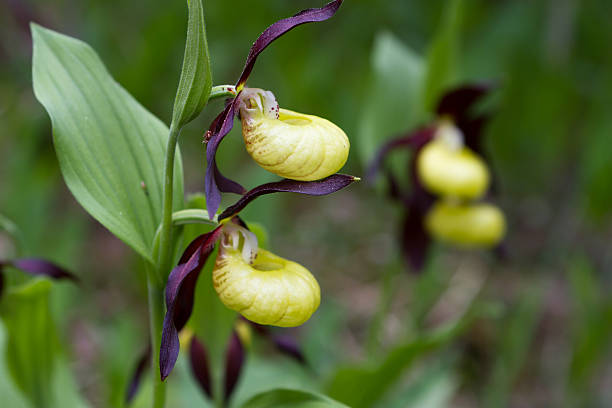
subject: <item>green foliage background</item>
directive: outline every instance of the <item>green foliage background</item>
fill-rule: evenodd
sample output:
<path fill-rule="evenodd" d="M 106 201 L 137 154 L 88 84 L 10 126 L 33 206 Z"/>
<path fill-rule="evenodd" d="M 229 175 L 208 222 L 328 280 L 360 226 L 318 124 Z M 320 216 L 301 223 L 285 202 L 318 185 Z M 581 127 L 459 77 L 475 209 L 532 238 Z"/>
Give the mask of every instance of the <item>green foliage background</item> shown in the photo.
<path fill-rule="evenodd" d="M 379 191 L 362 184 L 327 198 L 309 198 L 281 195 L 262 197 L 244 212 L 248 219 L 266 226 L 273 251 L 309 266 L 323 287 L 323 305 L 313 320 L 295 334 L 302 342 L 313 369 L 305 370 L 257 345 L 235 399 L 245 401 L 251 397 L 246 389 L 264 390 L 266 382 L 328 392 L 334 397 L 352 394 L 333 384 L 352 383 L 372 372 L 399 370 L 397 382 L 388 385 L 377 406 L 604 406 L 612 397 L 610 347 L 611 224 L 612 124 L 612 31 L 607 0 L 506 1 L 464 0 L 459 33 L 447 39 L 458 44 L 450 84 L 493 78 L 501 84 L 492 102 L 497 114 L 487 129 L 487 148 L 499 181 L 499 200 L 509 219 L 508 259 L 500 263 L 488 255 L 438 248 L 422 278 L 402 272 L 395 243 L 401 213 Z M 52 145 L 50 121 L 32 93 L 30 20 L 92 44 L 119 84 L 168 124 L 182 61 L 187 11 L 185 1 L 53 0 L 7 0 L 0 3 L 0 211 L 22 228 L 25 255 L 43 256 L 69 267 L 84 280 L 80 289 L 54 284 L 51 300 L 64 357 L 78 381 L 78 388 L 93 406 L 120 406 L 128 374 L 146 340 L 146 292 L 138 258 L 80 209 L 62 181 Z M 419 0 L 347 0 L 333 20 L 296 29 L 263 52 L 248 85 L 272 90 L 283 107 L 326 117 L 345 129 L 354 146 L 345 172 L 360 175 L 373 146 L 418 122 L 420 106 L 398 104 L 411 88 L 411 68 L 386 70 L 385 93 L 373 96 L 376 43 L 390 37 L 409 55 L 425 55 L 432 39 L 445 34 L 439 24 L 450 2 Z M 252 41 L 268 25 L 303 8 L 319 6 L 320 0 L 215 1 L 204 1 L 214 84 L 231 83 L 238 77 Z M 449 278 L 467 270 L 481 273 L 459 275 L 460 283 L 481 286 L 475 323 L 420 353 L 426 364 L 401 353 L 412 348 L 407 339 L 445 323 L 456 306 L 444 296 L 458 284 Z M 203 190 L 204 163 L 201 136 L 223 103 L 216 101 L 186 129 L 181 139 L 187 193 Z M 245 152 L 236 129 L 222 146 L 218 161 L 222 170 L 250 187 L 275 178 L 254 165 Z M 175 397 L 185 404 L 202 400 L 183 367 L 172 381 Z M 371 342 L 369 324 L 386 302 L 379 332 Z M 366 119 L 373 111 L 385 116 L 386 125 L 367 128 Z M 0 240 L 0 257 L 14 256 L 8 241 Z M 385 366 L 393 355 L 404 355 L 402 367 Z M 378 299 L 385 281 L 392 299 Z"/>

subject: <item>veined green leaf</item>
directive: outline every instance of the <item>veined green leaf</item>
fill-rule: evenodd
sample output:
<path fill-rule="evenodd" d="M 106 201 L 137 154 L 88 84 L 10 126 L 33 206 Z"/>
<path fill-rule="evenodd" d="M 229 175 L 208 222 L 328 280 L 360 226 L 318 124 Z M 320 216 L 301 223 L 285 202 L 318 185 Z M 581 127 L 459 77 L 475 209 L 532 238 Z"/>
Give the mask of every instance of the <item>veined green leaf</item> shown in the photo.
<path fill-rule="evenodd" d="M 75 198 L 89 213 L 113 233 L 145 258 L 151 260 L 152 242 L 161 217 L 164 153 L 169 130 L 166 125 L 140 105 L 130 94 L 114 81 L 93 49 L 81 41 L 32 24 L 33 49 L 33 82 L 35 95 L 46 109 L 52 119 L 54 144 L 64 179 Z M 179 152 L 177 152 L 174 185 L 175 210 L 183 207 L 183 175 Z"/>
<path fill-rule="evenodd" d="M 1 305 L 0 314 L 7 330 L 6 357 L 6 362 L 13 381 L 35 407 L 48 407 L 52 398 L 52 375 L 56 358 L 58 353 L 58 346 L 55 330 L 49 309 L 49 293 L 52 283 L 46 279 L 36 279 L 17 288 L 7 291 Z"/>
<path fill-rule="evenodd" d="M 172 124 L 180 128 L 184 125 L 198 116 L 208 101 L 212 86 L 212 79 L 202 3 L 202 0 L 188 0 L 189 13 L 186 44 L 182 70 L 175 100 L 172 120 Z"/>
<path fill-rule="evenodd" d="M 271 407 L 278 408 L 347 408 L 347 406 L 341 403 L 322 395 L 304 391 L 285 389 L 275 389 L 257 395 L 245 403 L 241 408 L 267 408 Z"/>
<path fill-rule="evenodd" d="M 427 70 L 425 81 L 423 99 L 426 109 L 433 110 L 441 95 L 456 80 L 461 28 L 463 0 L 452 0 L 447 2 L 440 22 L 433 40 L 429 47 L 427 54 Z"/>

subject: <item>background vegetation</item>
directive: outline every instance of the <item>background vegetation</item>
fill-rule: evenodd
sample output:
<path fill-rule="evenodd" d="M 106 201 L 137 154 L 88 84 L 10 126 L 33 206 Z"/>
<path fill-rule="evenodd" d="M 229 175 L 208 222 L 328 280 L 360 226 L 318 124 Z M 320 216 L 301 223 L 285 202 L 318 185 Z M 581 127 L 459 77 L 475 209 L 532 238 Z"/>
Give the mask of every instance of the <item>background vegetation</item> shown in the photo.
<path fill-rule="evenodd" d="M 354 407 L 603 406 L 612 399 L 612 362 L 611 237 L 612 114 L 612 28 L 607 0 L 463 1 L 456 25 L 448 17 L 454 2 L 417 0 L 347 0 L 336 17 L 328 22 L 295 30 L 266 51 L 248 84 L 272 90 L 283 107 L 327 117 L 347 131 L 353 147 L 346 173 L 362 175 L 374 148 L 387 138 L 420 124 L 427 116 L 412 115 L 410 92 L 414 80 L 402 64 L 436 54 L 432 43 L 452 52 L 452 72 L 439 74 L 438 87 L 491 78 L 500 84 L 490 103 L 496 114 L 486 130 L 487 149 L 499 182 L 499 200 L 509 220 L 506 259 L 500 260 L 487 253 L 436 247 L 423 274 L 409 273 L 400 260 L 396 239 L 402 212 L 386 199 L 383 186 L 357 185 L 325 199 L 288 196 L 262 197 L 245 211 L 246 218 L 267 226 L 271 249 L 308 266 L 321 282 L 323 306 L 305 327 L 289 332 L 301 342 L 309 364 L 304 367 L 255 342 L 234 400 L 243 402 L 254 389 L 285 386 L 319 390 Z M 30 20 L 85 41 L 95 48 L 116 79 L 153 113 L 168 122 L 182 58 L 187 10 L 183 1 L 55 0 L 3 0 L 0 4 L 0 211 L 22 228 L 26 255 L 43 256 L 69 268 L 83 280 L 79 287 L 55 283 L 50 293 L 59 342 L 67 364 L 59 381 L 74 382 L 91 406 L 120 406 L 129 376 L 147 342 L 146 289 L 138 258 L 81 210 L 63 183 L 53 149 L 49 119 L 32 93 Z M 236 79 L 253 40 L 267 25 L 298 10 L 319 5 L 319 1 L 208 1 L 204 3 L 215 85 Z M 208 109 L 182 136 L 187 192 L 202 191 L 204 172 L 202 135 L 217 109 Z M 274 178 L 249 160 L 236 128 L 217 156 L 222 170 L 250 187 Z M 175 406 L 189 406 L 203 399 L 183 364 L 171 380 Z M 14 256 L 9 239 L 0 238 L 0 258 Z M 9 377 L 0 375 L 0 395 L 10 395 Z M 372 111 L 384 120 L 371 125 Z M 10 406 L 24 406 L 16 394 Z"/>

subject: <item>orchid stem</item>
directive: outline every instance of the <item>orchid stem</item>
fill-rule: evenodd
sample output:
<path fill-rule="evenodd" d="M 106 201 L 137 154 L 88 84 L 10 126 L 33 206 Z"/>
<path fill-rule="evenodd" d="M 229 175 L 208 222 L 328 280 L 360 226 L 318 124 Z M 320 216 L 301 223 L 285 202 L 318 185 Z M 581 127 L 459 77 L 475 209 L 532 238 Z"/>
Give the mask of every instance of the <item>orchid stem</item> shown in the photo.
<path fill-rule="evenodd" d="M 163 408 L 165 405 L 165 396 L 166 394 L 165 383 L 160 380 L 160 371 L 159 352 L 161 345 L 161 336 L 163 325 L 164 312 L 163 295 L 163 285 L 161 288 L 153 275 L 156 271 L 150 265 L 146 267 L 150 269 L 148 276 L 148 292 L 150 327 L 150 334 L 152 350 L 152 365 L 151 363 L 153 378 L 153 408 Z"/>
<path fill-rule="evenodd" d="M 159 241 L 155 242 L 154 254 L 157 253 L 157 262 L 155 270 L 151 270 L 148 276 L 148 295 L 150 319 L 151 338 L 154 362 L 152 366 L 153 376 L 153 408 L 163 408 L 165 404 L 165 383 L 161 381 L 159 365 L 159 354 L 164 315 L 164 289 L 171 263 L 172 243 L 172 223 L 174 168 L 176 148 L 180 131 L 173 123 L 170 128 L 167 145 L 164 168 L 164 179 L 162 209 L 162 220 L 159 235 Z"/>

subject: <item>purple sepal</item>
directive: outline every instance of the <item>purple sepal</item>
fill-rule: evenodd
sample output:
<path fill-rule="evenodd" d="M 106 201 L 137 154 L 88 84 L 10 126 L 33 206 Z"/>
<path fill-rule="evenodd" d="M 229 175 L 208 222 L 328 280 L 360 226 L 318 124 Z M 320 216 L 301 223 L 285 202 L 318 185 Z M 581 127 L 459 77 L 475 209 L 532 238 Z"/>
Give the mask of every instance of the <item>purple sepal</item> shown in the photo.
<path fill-rule="evenodd" d="M 262 51 L 275 40 L 297 26 L 307 23 L 324 21 L 332 17 L 341 5 L 344 0 L 334 0 L 323 7 L 304 10 L 291 17 L 280 20 L 268 27 L 257 39 L 251 48 L 242 73 L 236 85 L 238 87 L 245 84 L 252 70 L 257 58 Z"/>
<path fill-rule="evenodd" d="M 183 328 L 190 316 L 193 308 L 195 286 L 201 270 L 210 254 L 213 250 L 216 242 L 220 235 L 222 226 L 220 226 L 211 232 L 201 235 L 191 242 L 183 254 L 178 264 L 169 275 L 166 290 L 166 305 L 167 309 L 163 324 L 160 353 L 160 373 L 162 381 L 170 374 L 177 360 L 180 346 L 178 333 Z"/>
<path fill-rule="evenodd" d="M 450 115 L 456 118 L 460 118 L 466 115 L 473 105 L 490 92 L 494 87 L 494 83 L 482 83 L 468 84 L 454 89 L 444 94 L 437 105 L 436 111 L 438 115 Z"/>
<path fill-rule="evenodd" d="M 366 174 L 366 178 L 369 182 L 374 179 L 378 173 L 384 161 L 389 154 L 397 148 L 408 147 L 415 149 L 419 149 L 432 139 L 435 133 L 436 127 L 427 127 L 418 129 L 410 133 L 388 141 L 379 149 L 367 170 Z"/>
<path fill-rule="evenodd" d="M 2 295 L 4 287 L 4 275 L 2 269 L 2 264 L 0 264 L 0 296 Z"/>
<path fill-rule="evenodd" d="M 401 249 L 406 261 L 412 268 L 416 272 L 420 272 L 424 266 L 427 254 L 431 241 L 429 234 L 425 231 L 423 223 L 424 214 L 415 208 L 411 208 L 406 215 L 402 225 L 401 236 Z"/>
<path fill-rule="evenodd" d="M 276 182 L 267 183 L 259 186 L 249 191 L 233 205 L 229 207 L 219 216 L 219 220 L 225 219 L 238 213 L 248 205 L 252 201 L 259 196 L 279 192 L 290 192 L 318 196 L 330 194 L 335 192 L 347 186 L 358 179 L 353 176 L 340 174 L 334 174 L 324 179 L 315 181 L 299 181 L 286 179 Z"/>
<path fill-rule="evenodd" d="M 224 385 L 224 397 L 226 401 L 228 401 L 240 377 L 245 358 L 245 350 L 236 332 L 233 333 L 230 339 L 226 353 L 226 359 Z"/>
<path fill-rule="evenodd" d="M 282 353 L 289 356 L 297 361 L 302 364 L 306 364 L 305 358 L 298 343 L 290 336 L 279 335 L 272 337 L 272 341 L 277 350 Z"/>
<path fill-rule="evenodd" d="M 204 392 L 209 398 L 213 398 L 211 386 L 211 379 L 208 356 L 206 349 L 202 343 L 194 336 L 191 339 L 189 350 L 191 370 L 194 377 Z"/>
<path fill-rule="evenodd" d="M 220 143 L 233 127 L 234 117 L 236 105 L 238 100 L 238 95 L 232 102 L 228 104 L 222 113 L 217 116 L 211 125 L 209 131 L 211 136 L 207 143 L 206 153 L 207 161 L 207 167 L 205 177 L 205 192 L 208 212 L 211 220 L 220 206 L 221 199 L 221 191 L 228 192 L 232 192 L 240 194 L 244 194 L 245 190 L 241 185 L 223 176 L 218 169 L 216 162 L 216 153 Z"/>
<path fill-rule="evenodd" d="M 64 279 L 71 280 L 76 283 L 80 280 L 76 276 L 65 269 L 51 262 L 37 258 L 22 258 L 9 261 L 0 262 L 0 276 L 2 273 L 3 266 L 10 266 L 34 276 L 43 276 L 55 279 Z"/>
<path fill-rule="evenodd" d="M 142 378 L 148 367 L 150 363 L 151 359 L 151 348 L 150 343 L 138 360 L 136 367 L 132 375 L 130 382 L 126 391 L 125 400 L 126 404 L 130 404 L 133 399 L 137 393 L 139 389 L 141 384 Z"/>

